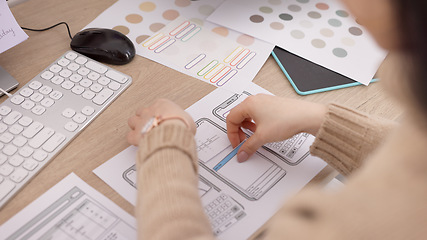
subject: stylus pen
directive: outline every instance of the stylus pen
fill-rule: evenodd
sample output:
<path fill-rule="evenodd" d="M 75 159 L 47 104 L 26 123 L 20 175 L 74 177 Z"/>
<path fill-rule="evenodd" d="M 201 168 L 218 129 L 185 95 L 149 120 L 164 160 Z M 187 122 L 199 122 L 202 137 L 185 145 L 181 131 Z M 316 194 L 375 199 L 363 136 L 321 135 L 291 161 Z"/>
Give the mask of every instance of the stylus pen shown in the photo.
<path fill-rule="evenodd" d="M 222 160 L 213 168 L 214 171 L 218 171 L 221 168 L 227 163 L 235 156 L 236 156 L 238 151 L 243 144 L 246 140 L 244 140 L 235 148 Z"/>

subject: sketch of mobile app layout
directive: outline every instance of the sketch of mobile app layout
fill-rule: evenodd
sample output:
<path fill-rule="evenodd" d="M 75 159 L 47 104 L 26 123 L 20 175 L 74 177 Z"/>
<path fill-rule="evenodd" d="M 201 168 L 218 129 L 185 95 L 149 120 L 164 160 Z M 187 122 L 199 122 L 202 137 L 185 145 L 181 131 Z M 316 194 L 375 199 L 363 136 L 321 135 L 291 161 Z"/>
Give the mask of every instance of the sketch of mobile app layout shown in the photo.
<path fill-rule="evenodd" d="M 196 22 L 182 18 L 178 18 L 166 26 L 147 40 L 137 46 L 137 51 L 141 51 L 141 54 L 146 57 L 203 81 L 207 82 L 218 87 L 226 87 L 227 89 L 234 90 L 238 87 L 252 80 L 265 62 L 272 50 L 272 45 L 268 43 L 247 36 L 248 41 L 236 41 L 230 30 L 213 24 L 208 22 Z"/>
<path fill-rule="evenodd" d="M 233 189 L 246 198 L 250 200 L 258 200 L 279 181 L 285 176 L 286 171 L 269 159 L 257 152 L 247 161 L 243 163 L 238 163 L 236 157 L 237 149 L 233 149 L 227 137 L 226 130 L 207 118 L 196 121 L 198 128 L 196 135 L 196 141 L 200 167 L 204 168 L 219 179 L 223 181 Z"/>
<path fill-rule="evenodd" d="M 310 135 L 307 133 L 299 133 L 289 139 L 282 141 L 265 144 L 263 148 L 273 154 L 280 159 L 290 165 L 296 165 L 298 164 L 309 155 L 309 147 L 314 140 L 314 136 Z M 214 108 L 212 112 L 214 116 L 221 120 L 225 122 L 227 116 L 232 109 L 239 104 L 249 96 L 252 95 L 248 92 L 244 91 L 240 94 L 235 94 Z M 243 130 L 249 137 L 253 134 L 250 130 L 244 129 Z"/>
<path fill-rule="evenodd" d="M 73 239 L 78 240 L 82 239 L 93 240 L 128 239 L 136 239 L 135 219 L 116 205 L 110 200 L 92 188 L 72 173 L 37 199 L 0 227 L 0 231 L 5 239 Z"/>

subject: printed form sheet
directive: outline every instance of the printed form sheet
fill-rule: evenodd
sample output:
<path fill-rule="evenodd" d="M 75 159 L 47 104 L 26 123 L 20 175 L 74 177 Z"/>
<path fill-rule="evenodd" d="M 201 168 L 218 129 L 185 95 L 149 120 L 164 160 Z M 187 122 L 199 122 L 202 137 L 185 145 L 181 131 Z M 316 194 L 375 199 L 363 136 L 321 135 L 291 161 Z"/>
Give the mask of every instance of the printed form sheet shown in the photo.
<path fill-rule="evenodd" d="M 227 0 L 212 13 L 207 20 L 231 29 L 239 31 L 274 44 L 295 54 L 366 85 L 371 81 L 380 64 L 386 56 L 386 52 L 381 49 L 363 26 L 359 25 L 342 4 L 337 0 Z"/>
<path fill-rule="evenodd" d="M 204 21 L 223 1 L 218 0 L 186 1 L 175 1 L 171 0 L 161 1 L 149 1 L 139 2 L 120 0 L 113 5 L 94 20 L 86 28 L 95 27 L 110 28 L 119 31 L 128 36 L 135 46 L 137 54 L 157 62 L 178 71 L 213 85 L 235 91 L 244 83 L 251 82 L 266 61 L 274 47 L 272 44 L 224 27 Z"/>
<path fill-rule="evenodd" d="M 76 240 L 85 239 L 90 240 L 133 239 L 137 239 L 136 226 L 136 222 L 134 218 L 116 205 L 110 200 L 89 186 L 73 173 L 72 173 L 45 193 L 0 227 L 1 239 L 59 239 Z"/>
<path fill-rule="evenodd" d="M 247 239 L 277 211 L 286 199 L 296 193 L 326 166 L 325 162 L 318 158 L 309 155 L 309 147 L 314 140 L 313 136 L 303 133 L 297 135 L 286 141 L 268 144 L 258 150 L 256 154 L 244 163 L 238 163 L 235 156 L 236 152 L 231 146 L 226 134 L 226 127 L 225 118 L 231 109 L 250 95 L 268 92 L 254 84 L 250 84 L 244 91 L 238 94 L 219 88 L 214 91 L 192 106 L 187 110 L 196 122 L 198 128 L 195 136 L 199 160 L 199 193 L 207 214 L 210 219 L 214 234 L 220 239 Z M 135 160 L 137 148 L 131 146 L 93 171 L 96 174 L 132 204 L 136 204 L 136 175 Z"/>

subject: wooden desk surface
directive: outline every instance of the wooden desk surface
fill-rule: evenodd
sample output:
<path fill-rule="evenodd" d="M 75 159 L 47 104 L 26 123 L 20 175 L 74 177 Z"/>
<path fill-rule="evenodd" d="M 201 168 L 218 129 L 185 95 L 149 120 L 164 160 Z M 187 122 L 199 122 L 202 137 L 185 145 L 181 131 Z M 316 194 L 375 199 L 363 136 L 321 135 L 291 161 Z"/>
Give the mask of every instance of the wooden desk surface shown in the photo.
<path fill-rule="evenodd" d="M 161 97 L 171 99 L 184 108 L 188 107 L 215 89 L 215 87 L 193 78 L 141 57 L 137 56 L 131 63 L 123 66 L 112 66 L 116 69 L 132 76 L 134 83 L 52 161 L 18 194 L 0 211 L 0 225 L 10 218 L 70 173 L 74 172 L 87 183 L 109 198 L 132 215 L 134 207 L 96 176 L 91 171 L 129 146 L 125 139 L 128 131 L 127 120 L 135 111 L 138 106 L 146 105 Z M 297 95 L 271 56 L 256 77 L 254 82 L 276 95 L 323 103 L 336 102 L 376 115 L 390 119 L 397 119 L 401 114 L 401 110 L 391 102 L 383 92 L 379 83 L 372 84 L 368 87 L 361 86 L 306 96 Z M 21 44 L 5 52 L 0 55 L 0 65 L 19 81 L 21 86 L 25 84 L 55 60 L 69 49 L 70 40 L 66 32 L 66 28 L 62 26 L 43 32 L 27 32 L 30 38 Z M 95 0 L 91 1 L 81 0 L 30 0 L 11 9 L 19 24 L 24 27 L 35 28 L 43 28 L 65 20 L 70 25 L 72 36 L 84 27 L 115 2 L 114 0 Z M 172 85 L 171 82 L 180 82 Z M 4 96 L 0 101 L 5 101 Z"/>

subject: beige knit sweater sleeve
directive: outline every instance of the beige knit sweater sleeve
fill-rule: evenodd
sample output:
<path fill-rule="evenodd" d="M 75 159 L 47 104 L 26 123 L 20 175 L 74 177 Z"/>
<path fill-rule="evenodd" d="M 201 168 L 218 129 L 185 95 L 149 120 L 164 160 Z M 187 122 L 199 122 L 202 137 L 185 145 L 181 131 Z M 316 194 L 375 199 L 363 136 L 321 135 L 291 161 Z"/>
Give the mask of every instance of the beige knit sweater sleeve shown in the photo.
<path fill-rule="evenodd" d="M 138 178 L 138 189 L 139 193 L 137 202 L 136 215 L 138 222 L 138 239 L 157 240 L 187 239 L 186 240 L 214 239 L 208 219 L 204 214 L 198 191 L 197 159 L 195 147 L 194 135 L 183 126 L 171 124 L 167 121 L 155 128 L 142 138 L 140 145 L 139 155 L 137 160 Z"/>
<path fill-rule="evenodd" d="M 324 121 L 310 150 L 311 154 L 321 158 L 343 175 L 349 175 L 355 169 L 359 168 L 363 162 L 379 145 L 392 129 L 396 127 L 396 123 L 388 120 L 376 118 L 348 108 L 334 104 L 330 104 Z"/>

